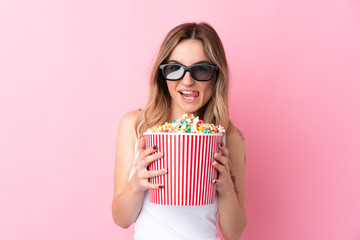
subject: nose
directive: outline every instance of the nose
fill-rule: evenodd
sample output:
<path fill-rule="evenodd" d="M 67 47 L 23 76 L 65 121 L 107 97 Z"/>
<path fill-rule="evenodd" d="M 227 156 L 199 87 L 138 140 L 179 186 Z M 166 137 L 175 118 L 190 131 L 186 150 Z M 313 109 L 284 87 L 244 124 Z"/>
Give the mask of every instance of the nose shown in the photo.
<path fill-rule="evenodd" d="M 189 71 L 187 71 L 184 76 L 181 80 L 181 83 L 186 86 L 190 86 L 194 84 L 195 82 L 195 81 L 192 77 Z"/>

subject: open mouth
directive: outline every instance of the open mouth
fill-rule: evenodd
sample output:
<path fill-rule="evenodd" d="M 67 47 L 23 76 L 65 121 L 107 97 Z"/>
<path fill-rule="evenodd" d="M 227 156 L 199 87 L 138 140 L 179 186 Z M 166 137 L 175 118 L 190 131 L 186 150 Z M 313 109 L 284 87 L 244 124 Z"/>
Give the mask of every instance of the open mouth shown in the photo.
<path fill-rule="evenodd" d="M 197 91 L 179 91 L 180 93 L 185 99 L 192 100 L 198 97 L 199 96 L 199 92 Z"/>

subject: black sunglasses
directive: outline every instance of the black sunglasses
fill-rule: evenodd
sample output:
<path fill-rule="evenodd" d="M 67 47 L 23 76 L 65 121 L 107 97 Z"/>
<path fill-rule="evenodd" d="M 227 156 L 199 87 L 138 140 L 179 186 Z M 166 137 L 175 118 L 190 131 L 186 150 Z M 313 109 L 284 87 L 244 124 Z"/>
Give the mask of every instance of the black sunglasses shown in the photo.
<path fill-rule="evenodd" d="M 189 70 L 191 77 L 197 81 L 208 81 L 212 78 L 214 70 L 218 70 L 218 67 L 214 65 L 206 64 L 195 64 L 187 67 L 181 64 L 175 63 L 171 63 L 167 64 L 161 64 L 159 68 L 162 70 L 162 74 L 163 76 L 166 80 L 175 81 L 179 80 L 184 77 L 185 73 Z"/>

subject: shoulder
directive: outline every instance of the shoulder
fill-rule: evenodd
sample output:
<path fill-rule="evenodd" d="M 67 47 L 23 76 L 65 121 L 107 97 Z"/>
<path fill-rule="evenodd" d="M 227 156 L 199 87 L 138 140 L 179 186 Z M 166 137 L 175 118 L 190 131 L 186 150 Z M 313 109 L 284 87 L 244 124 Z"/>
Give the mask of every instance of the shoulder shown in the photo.
<path fill-rule="evenodd" d="M 236 153 L 236 155 L 241 155 L 245 154 L 245 139 L 244 135 L 234 124 L 230 122 L 229 126 L 226 133 L 226 143 L 227 147 L 230 151 L 230 153 Z"/>
<path fill-rule="evenodd" d="M 239 142 L 244 142 L 245 140 L 244 134 L 232 123 L 230 122 L 228 129 L 226 133 L 227 139 L 232 140 Z"/>
<path fill-rule="evenodd" d="M 135 142 L 136 137 L 135 124 L 141 113 L 141 110 L 139 109 L 127 113 L 123 115 L 119 123 L 118 130 L 118 139 L 124 139 L 131 140 L 131 142 Z"/>
<path fill-rule="evenodd" d="M 127 126 L 131 125 L 135 126 L 135 123 L 136 121 L 139 117 L 141 113 L 141 109 L 139 109 L 127 113 L 123 115 L 120 121 L 119 125 L 121 126 L 123 125 Z"/>

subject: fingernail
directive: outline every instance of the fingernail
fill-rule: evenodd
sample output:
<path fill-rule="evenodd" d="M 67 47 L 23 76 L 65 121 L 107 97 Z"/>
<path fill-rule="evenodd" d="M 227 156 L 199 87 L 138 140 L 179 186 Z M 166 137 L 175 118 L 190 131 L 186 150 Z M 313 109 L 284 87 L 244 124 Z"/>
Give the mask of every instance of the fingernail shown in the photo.
<path fill-rule="evenodd" d="M 164 187 L 161 185 L 159 185 L 159 188 L 162 189 Z"/>
<path fill-rule="evenodd" d="M 157 148 L 157 145 L 154 145 L 153 148 L 153 150 L 157 150 L 158 146 Z"/>
<path fill-rule="evenodd" d="M 213 181 L 213 184 L 216 184 L 217 180 L 215 178 Z"/>
<path fill-rule="evenodd" d="M 220 146 L 223 147 L 223 143 L 221 142 L 220 141 Z"/>

